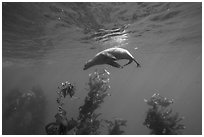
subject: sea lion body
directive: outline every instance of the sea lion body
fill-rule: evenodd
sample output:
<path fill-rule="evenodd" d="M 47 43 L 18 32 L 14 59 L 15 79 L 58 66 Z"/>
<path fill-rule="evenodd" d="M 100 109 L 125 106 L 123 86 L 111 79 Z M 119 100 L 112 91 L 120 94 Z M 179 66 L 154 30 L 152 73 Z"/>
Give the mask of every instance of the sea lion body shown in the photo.
<path fill-rule="evenodd" d="M 86 64 L 85 63 L 84 70 L 85 70 L 95 65 L 99 65 L 106 64 L 110 65 L 114 67 L 120 68 L 124 68 L 122 67 L 125 66 L 129 64 L 133 61 L 137 64 L 137 67 L 140 67 L 140 65 L 134 58 L 130 53 L 128 50 L 121 48 L 111 48 L 104 50 L 96 54 L 94 58 L 89 60 Z M 130 61 L 126 64 L 122 66 L 115 61 L 119 60 L 123 60 L 121 59 L 126 59 Z"/>

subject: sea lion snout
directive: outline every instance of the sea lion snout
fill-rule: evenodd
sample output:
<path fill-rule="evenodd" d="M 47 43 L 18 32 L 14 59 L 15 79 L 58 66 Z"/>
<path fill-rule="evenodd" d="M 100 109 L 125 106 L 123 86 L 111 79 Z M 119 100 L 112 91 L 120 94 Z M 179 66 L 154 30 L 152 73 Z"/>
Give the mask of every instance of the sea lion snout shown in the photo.
<path fill-rule="evenodd" d="M 83 71 L 84 70 L 86 70 L 91 67 L 91 64 L 92 60 L 88 60 L 84 65 Z"/>
<path fill-rule="evenodd" d="M 88 67 L 84 66 L 83 70 L 86 70 L 87 68 Z"/>
<path fill-rule="evenodd" d="M 88 68 L 87 63 L 87 61 L 84 66 L 83 70 L 86 70 Z"/>

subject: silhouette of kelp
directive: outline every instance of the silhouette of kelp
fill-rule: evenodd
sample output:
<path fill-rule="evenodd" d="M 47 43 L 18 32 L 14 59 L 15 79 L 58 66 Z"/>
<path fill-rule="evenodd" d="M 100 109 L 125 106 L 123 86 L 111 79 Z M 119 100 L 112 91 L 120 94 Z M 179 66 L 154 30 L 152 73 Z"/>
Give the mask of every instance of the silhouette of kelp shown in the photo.
<path fill-rule="evenodd" d="M 181 134 L 181 131 L 179 131 L 185 128 L 186 127 L 182 124 L 179 123 L 183 120 L 183 117 L 179 117 L 179 115 L 178 113 L 172 114 L 172 109 L 168 109 L 169 105 L 170 105 L 174 102 L 173 101 L 172 99 L 168 99 L 163 97 L 158 94 L 155 94 L 148 100 L 145 99 L 145 101 L 151 108 L 147 111 L 147 115 L 145 120 L 144 125 L 150 129 L 151 130 L 150 134 L 163 135 L 170 135 Z"/>
<path fill-rule="evenodd" d="M 3 111 L 2 115 L 3 121 L 3 125 L 4 125 L 9 121 L 10 121 L 9 128 L 3 127 L 3 134 L 21 134 L 19 135 L 26 134 L 37 134 L 42 127 L 46 116 L 45 114 L 46 110 L 46 98 L 42 89 L 38 86 L 35 86 L 28 90 L 23 90 L 18 88 L 11 90 L 7 96 L 5 98 L 3 102 Z"/>
<path fill-rule="evenodd" d="M 65 98 L 67 94 L 68 95 L 73 96 L 75 92 L 75 90 L 74 86 L 70 83 L 66 82 L 67 83 L 62 83 L 62 87 L 58 88 L 61 89 L 57 92 L 59 96 L 57 99 L 57 103 L 59 104 L 58 111 L 59 112 L 55 115 L 56 121 L 49 124 L 45 127 L 47 134 L 70 134 L 71 130 L 72 130 L 72 134 L 83 135 L 95 135 L 100 134 L 99 128 L 101 127 L 101 122 L 103 122 L 103 120 L 99 120 L 98 117 L 102 114 L 100 113 L 96 113 L 95 110 L 100 107 L 101 103 L 103 103 L 106 96 L 111 96 L 109 95 L 111 94 L 106 91 L 110 88 L 109 83 L 109 79 L 108 77 L 110 73 L 106 70 L 98 71 L 98 70 L 93 73 L 89 75 L 89 79 L 88 84 L 89 88 L 88 91 L 89 91 L 86 97 L 83 105 L 79 107 L 79 115 L 76 121 L 72 117 L 71 120 L 67 120 L 66 112 L 63 108 L 63 98 Z M 115 121 L 113 128 L 112 126 L 111 134 L 121 134 L 124 132 L 120 130 L 120 126 L 124 126 L 125 122 L 121 120 L 116 120 L 118 121 Z"/>

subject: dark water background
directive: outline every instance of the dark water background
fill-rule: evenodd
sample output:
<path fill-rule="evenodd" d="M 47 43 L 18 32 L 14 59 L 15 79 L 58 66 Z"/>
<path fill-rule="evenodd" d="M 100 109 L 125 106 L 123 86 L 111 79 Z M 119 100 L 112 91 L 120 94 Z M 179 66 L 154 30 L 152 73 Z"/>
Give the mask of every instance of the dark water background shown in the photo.
<path fill-rule="evenodd" d="M 66 107 L 69 117 L 77 117 L 78 113 L 78 107 L 83 104 L 84 98 L 87 93 L 85 89 L 87 86 L 88 74 L 92 72 L 97 68 L 105 68 L 111 73 L 110 80 L 111 90 L 110 88 L 111 97 L 107 97 L 101 107 L 97 110 L 103 113 L 101 117 L 110 120 L 116 117 L 128 120 L 127 128 L 124 128 L 126 134 L 149 134 L 149 131 L 143 124 L 148 107 L 144 102 L 144 98 L 149 99 L 155 92 L 169 98 L 173 98 L 175 102 L 172 107 L 174 112 L 178 112 L 185 117 L 183 122 L 186 128 L 182 134 L 201 134 L 202 126 L 202 22 L 202 3 L 2 3 L 2 22 L 3 36 L 2 51 L 3 57 L 2 90 L 3 110 L 3 114 L 11 100 L 7 100 L 6 97 L 11 90 L 16 88 L 24 90 L 30 89 L 34 86 L 39 86 L 44 92 L 46 99 L 45 107 L 46 109 L 42 122 L 38 124 L 33 124 L 32 128 L 26 132 L 22 129 L 21 133 L 28 134 L 45 134 L 44 125 L 55 120 L 54 117 L 57 111 L 56 96 L 57 87 L 63 82 L 67 80 L 76 84 L 77 88 L 76 96 L 82 97 L 80 100 L 74 100 L 66 99 Z M 113 46 L 127 48 L 140 63 L 142 67 L 138 69 L 135 64 L 131 64 L 122 69 L 114 68 L 106 65 L 96 66 L 83 72 L 83 66 L 86 61 L 91 58 L 98 52 Z M 107 40 L 96 40 L 90 36 L 100 28 L 109 29 L 120 27 L 129 24 L 125 34 L 115 37 L 111 37 Z M 12 114 L 10 119 L 3 118 L 3 124 L 2 126 L 4 134 L 19 134 L 11 127 L 19 124 L 12 122 Z M 25 114 L 25 125 L 34 119 L 33 114 Z M 40 117 L 43 113 L 39 112 Z"/>

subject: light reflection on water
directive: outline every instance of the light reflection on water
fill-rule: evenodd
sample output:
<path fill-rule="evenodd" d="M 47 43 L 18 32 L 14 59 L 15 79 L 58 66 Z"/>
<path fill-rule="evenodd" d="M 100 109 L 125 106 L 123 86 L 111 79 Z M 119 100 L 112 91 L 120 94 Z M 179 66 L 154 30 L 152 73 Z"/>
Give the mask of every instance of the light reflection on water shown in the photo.
<path fill-rule="evenodd" d="M 125 29 L 121 34 L 116 36 L 108 37 L 99 41 L 99 42 L 103 48 L 104 46 L 105 50 L 106 48 L 117 47 L 126 47 L 128 45 L 128 41 L 129 35 Z"/>

